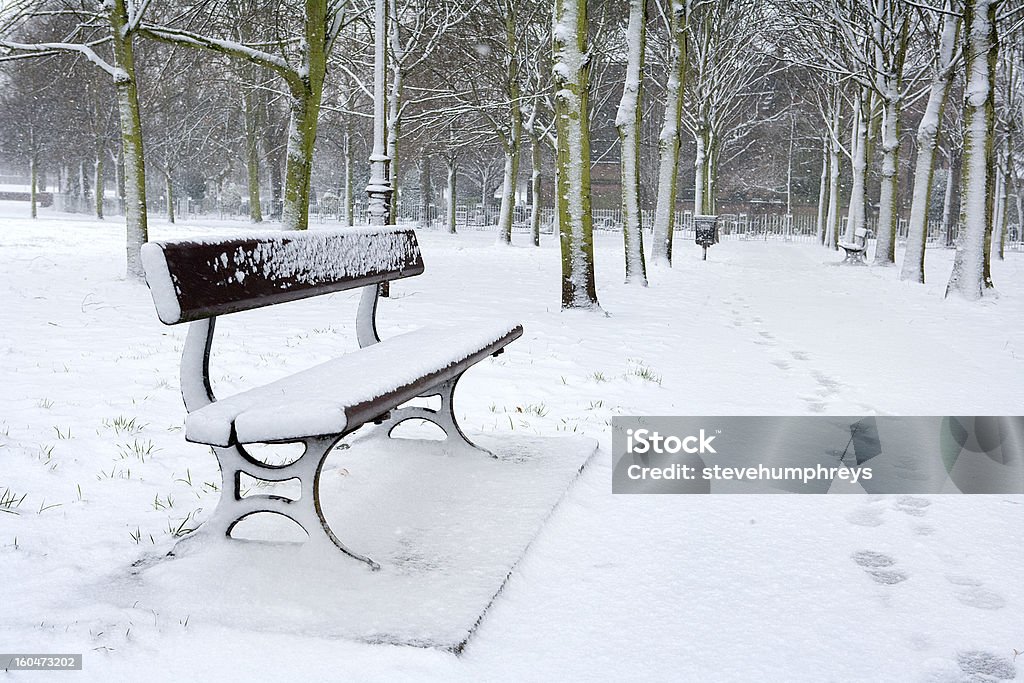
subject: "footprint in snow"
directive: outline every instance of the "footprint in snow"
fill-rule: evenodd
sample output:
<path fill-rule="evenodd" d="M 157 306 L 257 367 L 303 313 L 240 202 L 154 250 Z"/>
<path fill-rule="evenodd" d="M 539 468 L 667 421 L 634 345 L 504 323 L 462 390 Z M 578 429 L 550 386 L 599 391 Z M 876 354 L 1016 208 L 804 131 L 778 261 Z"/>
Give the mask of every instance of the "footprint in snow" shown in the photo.
<path fill-rule="evenodd" d="M 956 592 L 956 597 L 962 604 L 979 609 L 990 610 L 995 610 L 1002 609 L 1006 604 L 1006 600 L 999 594 L 987 589 L 980 587 L 975 587 Z"/>
<path fill-rule="evenodd" d="M 927 508 L 933 503 L 929 500 L 912 496 L 900 496 L 894 505 L 893 508 L 906 514 L 917 517 L 923 517 L 927 512 Z"/>
<path fill-rule="evenodd" d="M 909 578 L 903 573 L 896 570 L 873 570 L 867 572 L 875 582 L 884 585 L 894 585 L 907 580 Z"/>
<path fill-rule="evenodd" d="M 969 587 L 977 587 L 982 585 L 981 581 L 972 577 L 964 575 L 947 575 L 946 578 L 948 582 L 956 586 Z"/>
<path fill-rule="evenodd" d="M 808 410 L 812 412 L 819 413 L 825 412 L 827 405 L 823 402 L 814 398 L 800 397 L 807 405 Z"/>
<path fill-rule="evenodd" d="M 777 367 L 781 370 L 787 370 L 791 368 L 791 364 L 787 361 L 778 359 L 770 361 L 771 364 Z"/>
<path fill-rule="evenodd" d="M 892 568 L 896 561 L 891 556 L 873 551 L 864 550 L 853 553 L 852 558 L 857 565 L 863 568 L 874 582 L 884 585 L 894 585 L 906 581 L 908 577 L 902 572 Z"/>
<path fill-rule="evenodd" d="M 821 388 L 821 391 L 828 395 L 838 393 L 841 386 L 840 382 L 822 373 L 816 371 L 812 371 L 812 375 Z"/>
<path fill-rule="evenodd" d="M 855 510 L 847 515 L 847 521 L 852 524 L 859 526 L 874 527 L 882 525 L 884 521 L 882 518 L 882 509 L 875 507 L 866 506 Z"/>
<path fill-rule="evenodd" d="M 961 575 L 947 575 L 946 578 L 949 583 L 958 588 L 955 596 L 961 603 L 978 609 L 993 610 L 1002 609 L 1006 604 L 1006 599 L 1000 594 L 982 587 L 983 582 L 971 576 Z"/>
<path fill-rule="evenodd" d="M 807 352 L 799 351 L 791 351 L 790 354 L 795 360 L 804 361 L 810 360 L 810 356 Z"/>
<path fill-rule="evenodd" d="M 870 569 L 873 568 L 890 567 L 896 562 L 892 557 L 882 553 L 866 550 L 862 550 L 854 553 L 852 557 L 855 563 L 864 568 Z"/>
<path fill-rule="evenodd" d="M 1014 680 L 1017 674 L 1015 665 L 1009 658 L 984 651 L 972 650 L 957 653 L 957 662 L 961 670 L 970 677 L 968 680 Z"/>

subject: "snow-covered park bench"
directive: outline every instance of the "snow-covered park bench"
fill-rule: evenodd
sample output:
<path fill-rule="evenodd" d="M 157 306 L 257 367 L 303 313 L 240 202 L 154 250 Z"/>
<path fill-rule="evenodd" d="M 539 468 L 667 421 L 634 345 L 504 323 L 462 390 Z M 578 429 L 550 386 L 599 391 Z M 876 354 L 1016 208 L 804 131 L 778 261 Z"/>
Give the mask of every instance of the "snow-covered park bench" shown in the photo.
<path fill-rule="evenodd" d="M 854 242 L 839 242 L 838 246 L 842 248 L 845 252 L 845 257 L 843 263 L 858 264 L 862 265 L 866 263 L 865 259 L 867 248 L 867 230 L 864 228 L 855 229 Z"/>
<path fill-rule="evenodd" d="M 506 345 L 522 335 L 522 327 L 512 322 L 474 326 L 437 324 L 381 341 L 375 323 L 379 284 L 423 273 L 424 266 L 414 230 L 408 228 L 382 227 L 309 232 L 265 233 L 236 237 L 146 243 L 142 253 L 147 278 L 159 318 L 167 325 L 190 322 L 181 360 L 181 388 L 187 413 L 185 440 L 211 446 L 219 460 L 223 482 L 220 504 L 202 532 L 229 538 L 237 522 L 257 512 L 277 512 L 297 522 L 309 536 L 307 543 L 327 543 L 377 569 L 377 563 L 347 548 L 326 523 L 319 499 L 319 477 L 328 452 L 344 437 L 368 423 L 381 424 L 389 435 L 396 424 L 412 418 L 430 420 L 444 431 L 451 446 L 476 448 L 458 427 L 451 401 L 460 375 L 484 358 L 501 353 Z M 359 349 L 274 382 L 222 399 L 214 397 L 209 376 L 209 360 L 217 316 L 355 288 L 362 288 L 355 324 Z M 302 457 L 284 466 L 271 466 L 253 457 L 244 446 L 257 443 L 304 443 Z M 302 494 L 296 499 L 270 495 L 241 495 L 240 478 L 242 473 L 270 483 L 299 479 Z M 440 396 L 440 408 L 398 407 L 416 397 Z"/>

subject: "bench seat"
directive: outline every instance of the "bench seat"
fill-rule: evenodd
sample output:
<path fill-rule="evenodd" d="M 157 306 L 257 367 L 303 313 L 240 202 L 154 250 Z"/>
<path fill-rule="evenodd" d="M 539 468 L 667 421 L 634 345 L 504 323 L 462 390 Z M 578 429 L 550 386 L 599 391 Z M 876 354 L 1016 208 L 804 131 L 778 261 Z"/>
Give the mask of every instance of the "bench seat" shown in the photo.
<path fill-rule="evenodd" d="M 186 439 L 191 442 L 223 447 L 248 443 L 293 441 L 315 436 L 347 433 L 443 382 L 455 377 L 485 357 L 495 353 L 522 334 L 522 327 L 515 323 L 474 325 L 435 325 L 396 336 L 268 384 L 212 403 L 190 413 L 186 419 Z"/>

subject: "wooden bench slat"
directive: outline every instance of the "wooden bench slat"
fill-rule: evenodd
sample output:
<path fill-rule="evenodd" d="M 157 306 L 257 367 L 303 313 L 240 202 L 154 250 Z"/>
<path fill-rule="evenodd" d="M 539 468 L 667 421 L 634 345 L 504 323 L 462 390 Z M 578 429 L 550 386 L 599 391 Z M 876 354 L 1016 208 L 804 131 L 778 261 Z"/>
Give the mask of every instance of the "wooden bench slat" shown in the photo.
<path fill-rule="evenodd" d="M 475 328 L 462 325 L 437 325 L 396 336 L 268 384 L 232 396 L 190 413 L 186 420 L 186 440 L 217 446 L 245 443 L 295 440 L 318 435 L 347 433 L 398 405 L 459 374 L 487 356 L 499 350 L 523 333 L 519 324 L 487 324 Z"/>
<path fill-rule="evenodd" d="M 408 228 L 376 227 L 304 232 L 269 232 L 237 237 L 152 242 L 143 246 L 143 263 L 160 320 L 166 324 L 177 324 L 417 275 L 423 272 L 423 261 L 414 231 Z"/>

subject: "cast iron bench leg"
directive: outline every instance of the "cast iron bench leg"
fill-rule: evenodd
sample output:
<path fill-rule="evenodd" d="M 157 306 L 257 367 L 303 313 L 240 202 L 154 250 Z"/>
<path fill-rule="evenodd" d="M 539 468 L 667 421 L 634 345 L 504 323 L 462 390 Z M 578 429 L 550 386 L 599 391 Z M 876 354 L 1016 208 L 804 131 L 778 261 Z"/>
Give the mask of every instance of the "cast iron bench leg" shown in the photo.
<path fill-rule="evenodd" d="M 410 419 L 423 419 L 436 425 L 444 431 L 450 446 L 461 446 L 496 457 L 492 452 L 473 443 L 464 433 L 459 426 L 453 408 L 453 397 L 456 385 L 462 375 L 460 374 L 420 395 L 421 398 L 439 396 L 442 404 L 438 410 L 428 408 L 412 406 L 392 410 L 389 417 L 381 423 L 389 436 L 400 423 Z"/>
<path fill-rule="evenodd" d="M 231 532 L 238 523 L 250 515 L 260 512 L 269 512 L 283 515 L 298 524 L 308 535 L 306 543 L 317 544 L 327 543 L 354 559 L 364 562 L 373 570 L 381 568 L 375 561 L 348 548 L 331 529 L 322 511 L 319 494 L 319 482 L 324 462 L 334 445 L 340 440 L 339 436 L 304 439 L 305 450 L 298 460 L 288 465 L 271 467 L 260 462 L 247 453 L 243 446 L 213 447 L 221 468 L 223 484 L 220 501 L 213 515 L 204 525 L 206 531 L 216 537 L 231 538 Z M 295 500 L 275 495 L 250 495 L 242 498 L 239 479 L 242 472 L 257 479 L 276 482 L 299 479 L 301 495 Z"/>
<path fill-rule="evenodd" d="M 844 260 L 845 263 L 860 264 L 865 263 L 864 254 L 865 256 L 865 248 L 855 249 L 851 249 L 846 247 L 842 247 L 846 253 Z"/>

